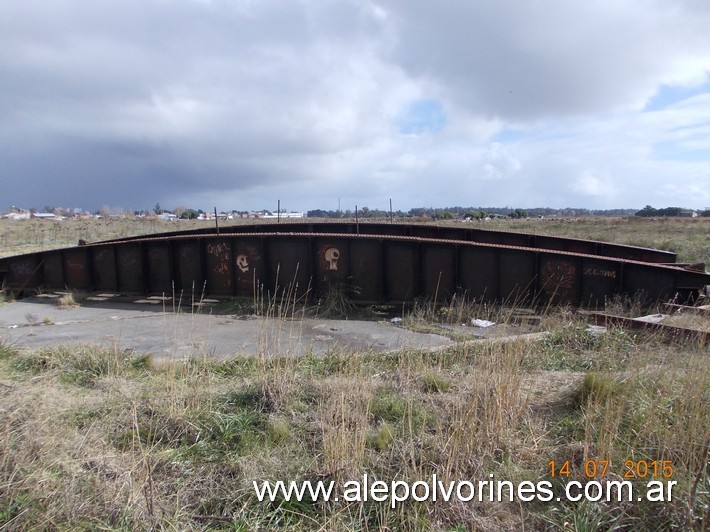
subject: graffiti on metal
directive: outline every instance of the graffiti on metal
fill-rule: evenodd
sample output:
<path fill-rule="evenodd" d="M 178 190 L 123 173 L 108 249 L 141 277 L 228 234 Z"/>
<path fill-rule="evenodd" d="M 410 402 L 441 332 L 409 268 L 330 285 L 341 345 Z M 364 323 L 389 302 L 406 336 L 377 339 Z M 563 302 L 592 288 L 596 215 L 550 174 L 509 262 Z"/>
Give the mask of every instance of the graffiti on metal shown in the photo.
<path fill-rule="evenodd" d="M 237 255 L 236 260 L 236 264 L 238 269 L 243 273 L 248 273 L 250 268 L 249 261 L 249 257 L 245 254 L 242 253 Z"/>
<path fill-rule="evenodd" d="M 585 267 L 583 274 L 586 276 L 607 277 L 605 278 L 616 279 L 617 277 L 617 272 L 614 270 L 609 270 L 593 267 Z"/>
<path fill-rule="evenodd" d="M 325 250 L 325 255 L 324 253 L 325 260 L 328 264 L 328 270 L 338 270 L 338 261 L 340 257 L 340 250 L 334 247 L 330 247 Z"/>

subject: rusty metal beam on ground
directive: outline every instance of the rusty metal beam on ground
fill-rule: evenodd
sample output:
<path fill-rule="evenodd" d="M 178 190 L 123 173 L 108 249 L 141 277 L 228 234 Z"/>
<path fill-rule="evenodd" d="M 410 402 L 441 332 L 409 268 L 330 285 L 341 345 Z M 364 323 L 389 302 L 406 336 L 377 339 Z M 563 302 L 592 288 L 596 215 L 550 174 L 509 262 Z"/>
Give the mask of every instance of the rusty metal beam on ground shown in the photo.
<path fill-rule="evenodd" d="M 597 312 L 584 312 L 583 314 L 589 317 L 593 324 L 608 327 L 617 327 L 634 330 L 644 330 L 652 333 L 657 334 L 665 340 L 674 341 L 683 341 L 696 343 L 702 347 L 710 343 L 710 333 L 705 331 L 645 321 L 635 318 L 631 318 L 613 315 Z"/>

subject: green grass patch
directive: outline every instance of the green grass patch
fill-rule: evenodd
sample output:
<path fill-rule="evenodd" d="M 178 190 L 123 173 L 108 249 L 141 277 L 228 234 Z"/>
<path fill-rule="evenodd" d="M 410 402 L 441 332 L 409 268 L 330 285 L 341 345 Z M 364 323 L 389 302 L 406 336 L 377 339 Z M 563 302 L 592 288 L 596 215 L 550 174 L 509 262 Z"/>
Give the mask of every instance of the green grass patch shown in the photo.
<path fill-rule="evenodd" d="M 441 393 L 448 392 L 451 388 L 451 381 L 440 374 L 428 373 L 422 377 L 422 390 L 426 393 Z"/>
<path fill-rule="evenodd" d="M 432 423 L 434 419 L 433 415 L 422 402 L 420 399 L 415 396 L 405 395 L 386 388 L 377 392 L 372 399 L 370 406 L 369 414 L 375 422 L 386 423 L 408 430 L 416 432 L 424 430 L 424 427 Z"/>
<path fill-rule="evenodd" d="M 0 341 L 0 360 L 8 360 L 17 357 L 20 351 L 18 347 L 6 341 Z"/>
<path fill-rule="evenodd" d="M 603 404 L 608 401 L 619 400 L 625 389 L 625 383 L 614 376 L 593 372 L 586 374 L 582 383 L 572 402 L 579 407 L 585 407 L 591 402 L 599 404 Z M 626 389 L 628 392 L 628 385 Z"/>
<path fill-rule="evenodd" d="M 383 423 L 373 432 L 368 435 L 366 441 L 367 446 L 380 452 L 384 452 L 391 446 L 395 439 L 395 429 L 388 423 Z"/>
<path fill-rule="evenodd" d="M 584 324 L 572 324 L 561 329 L 552 331 L 537 344 L 531 344 L 526 351 L 523 363 L 527 369 L 585 371 L 593 370 L 597 371 L 617 369 L 626 366 L 637 345 L 637 339 L 626 331 L 615 328 L 605 331 L 592 331 Z"/>
<path fill-rule="evenodd" d="M 23 373 L 56 375 L 62 382 L 83 386 L 90 386 L 97 380 L 105 377 L 116 376 L 138 375 L 150 368 L 150 357 L 146 355 L 136 355 L 129 351 L 124 352 L 118 349 L 106 349 L 90 346 L 75 346 L 71 347 L 59 346 L 60 347 L 44 348 L 36 351 L 20 352 L 11 352 L 12 358 L 11 366 L 16 372 Z"/>

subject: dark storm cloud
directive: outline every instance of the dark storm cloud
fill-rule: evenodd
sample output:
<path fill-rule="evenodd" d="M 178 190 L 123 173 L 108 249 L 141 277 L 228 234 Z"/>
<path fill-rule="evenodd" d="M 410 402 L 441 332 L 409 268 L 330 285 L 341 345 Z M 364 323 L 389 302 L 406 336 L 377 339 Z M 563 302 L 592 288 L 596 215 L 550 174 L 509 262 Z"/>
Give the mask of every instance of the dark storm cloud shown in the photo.
<path fill-rule="evenodd" d="M 666 2 L 610 2 L 606 1 L 570 2 L 565 0 L 481 2 L 458 0 L 439 2 L 394 0 L 383 3 L 391 8 L 399 36 L 392 53 L 395 59 L 414 75 L 434 80 L 468 109 L 517 121 L 527 121 L 558 115 L 577 115 L 606 110 L 611 107 L 637 105 L 654 90 L 659 76 L 667 76 L 678 66 L 683 53 L 698 48 L 708 50 L 707 26 L 709 22 L 707 7 L 699 18 L 682 10 L 678 4 Z"/>
<path fill-rule="evenodd" d="M 63 191 L 50 188 L 56 202 L 86 202 L 114 186 L 109 180 L 129 180 L 138 175 L 137 186 L 187 195 L 196 190 L 226 190 L 273 183 L 290 157 L 332 152 L 348 144 L 351 134 L 328 107 L 339 104 L 339 77 L 352 75 L 348 65 L 339 63 L 339 48 L 356 46 L 377 25 L 354 2 L 312 7 L 296 2 L 201 2 L 185 1 L 14 3 L 3 16 L 0 58 L 4 75 L 0 79 L 2 135 L 15 141 L 4 146 L 14 151 L 4 166 L 8 180 L 22 175 L 37 184 L 79 174 L 93 176 L 84 186 Z M 143 196 L 128 190 L 120 194 L 126 201 Z M 56 159 L 51 169 L 39 162 Z M 91 186 L 105 178 L 106 186 Z M 300 173 L 293 170 L 286 180 Z M 28 201 L 24 194 L 17 201 Z"/>
<path fill-rule="evenodd" d="M 638 196 L 635 186 L 659 178 L 649 154 L 662 154 L 664 172 L 685 176 L 697 202 L 710 202 L 705 170 L 710 157 L 679 158 L 676 148 L 703 145 L 699 132 L 679 139 L 673 128 L 702 132 L 709 113 L 703 91 L 676 91 L 688 95 L 685 102 L 666 101 L 651 114 L 642 110 L 662 86 L 701 87 L 710 68 L 710 46 L 704 29 L 710 25 L 708 4 L 696 0 L 569 3 L 561 0 L 526 2 L 331 1 L 173 0 L 64 0 L 8 2 L 0 19 L 0 176 L 9 202 L 30 207 L 48 204 L 97 208 L 104 204 L 137 208 L 208 201 L 224 208 L 258 208 L 278 197 L 289 198 L 292 208 L 332 207 L 341 196 L 354 204 L 383 206 L 391 196 L 404 208 L 429 203 L 522 203 L 534 198 L 562 203 L 619 206 L 652 201 Z M 667 190 L 659 186 L 644 186 L 645 192 Z"/>

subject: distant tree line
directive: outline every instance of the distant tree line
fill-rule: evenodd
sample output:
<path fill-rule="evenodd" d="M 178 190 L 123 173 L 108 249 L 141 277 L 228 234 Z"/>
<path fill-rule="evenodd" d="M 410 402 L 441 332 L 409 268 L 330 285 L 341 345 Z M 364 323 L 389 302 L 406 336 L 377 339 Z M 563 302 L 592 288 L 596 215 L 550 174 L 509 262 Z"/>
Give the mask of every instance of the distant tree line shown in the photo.
<path fill-rule="evenodd" d="M 548 217 L 552 216 L 567 217 L 598 216 L 630 216 L 636 213 L 636 209 L 623 209 L 593 210 L 581 208 L 565 208 L 561 209 L 547 208 L 533 208 L 525 209 L 509 207 L 467 207 L 456 206 L 447 208 L 417 207 L 405 212 L 397 211 L 392 214 L 398 218 L 417 218 L 441 220 L 452 219 L 466 219 L 479 220 L 489 218 L 509 218 Z M 330 218 L 351 218 L 355 216 L 355 212 L 351 210 L 331 210 L 316 209 L 307 211 L 307 217 Z M 357 213 L 359 218 L 385 218 L 390 216 L 390 211 L 361 207 Z"/>
<path fill-rule="evenodd" d="M 643 209 L 617 209 L 597 210 L 581 208 L 530 208 L 526 209 L 509 207 L 464 207 L 458 206 L 441 208 L 419 207 L 406 211 L 397 210 L 392 213 L 388 210 L 364 207 L 358 208 L 357 213 L 353 210 L 333 210 L 315 209 L 307 211 L 307 216 L 314 218 L 354 218 L 356 214 L 361 219 L 388 219 L 391 213 L 395 218 L 410 218 L 440 220 L 459 219 L 482 220 L 488 218 L 508 218 L 517 219 L 524 218 L 557 217 L 569 218 L 591 216 L 623 216 L 654 217 L 677 217 L 689 214 L 693 211 L 679 207 L 669 207 L 657 209 L 647 204 Z M 125 211 L 120 208 L 103 207 L 94 214 L 104 216 L 142 216 L 152 217 L 166 213 L 174 214 L 181 219 L 195 219 L 205 212 L 201 209 L 195 209 L 177 205 L 172 211 L 163 208 L 157 202 L 152 210 Z M 69 217 L 78 209 L 65 209 L 60 207 L 44 206 L 43 211 Z M 710 208 L 703 211 L 697 211 L 699 216 L 710 217 Z M 230 211 L 234 214 L 249 214 L 245 211 Z M 34 207 L 28 210 L 33 213 L 39 211 Z"/>
<path fill-rule="evenodd" d="M 647 204 L 644 208 L 635 213 L 635 216 L 642 217 L 677 217 L 686 214 L 692 213 L 692 211 L 679 207 L 669 207 L 657 209 Z M 710 216 L 710 210 L 706 210 L 699 212 L 699 215 L 706 217 Z"/>

